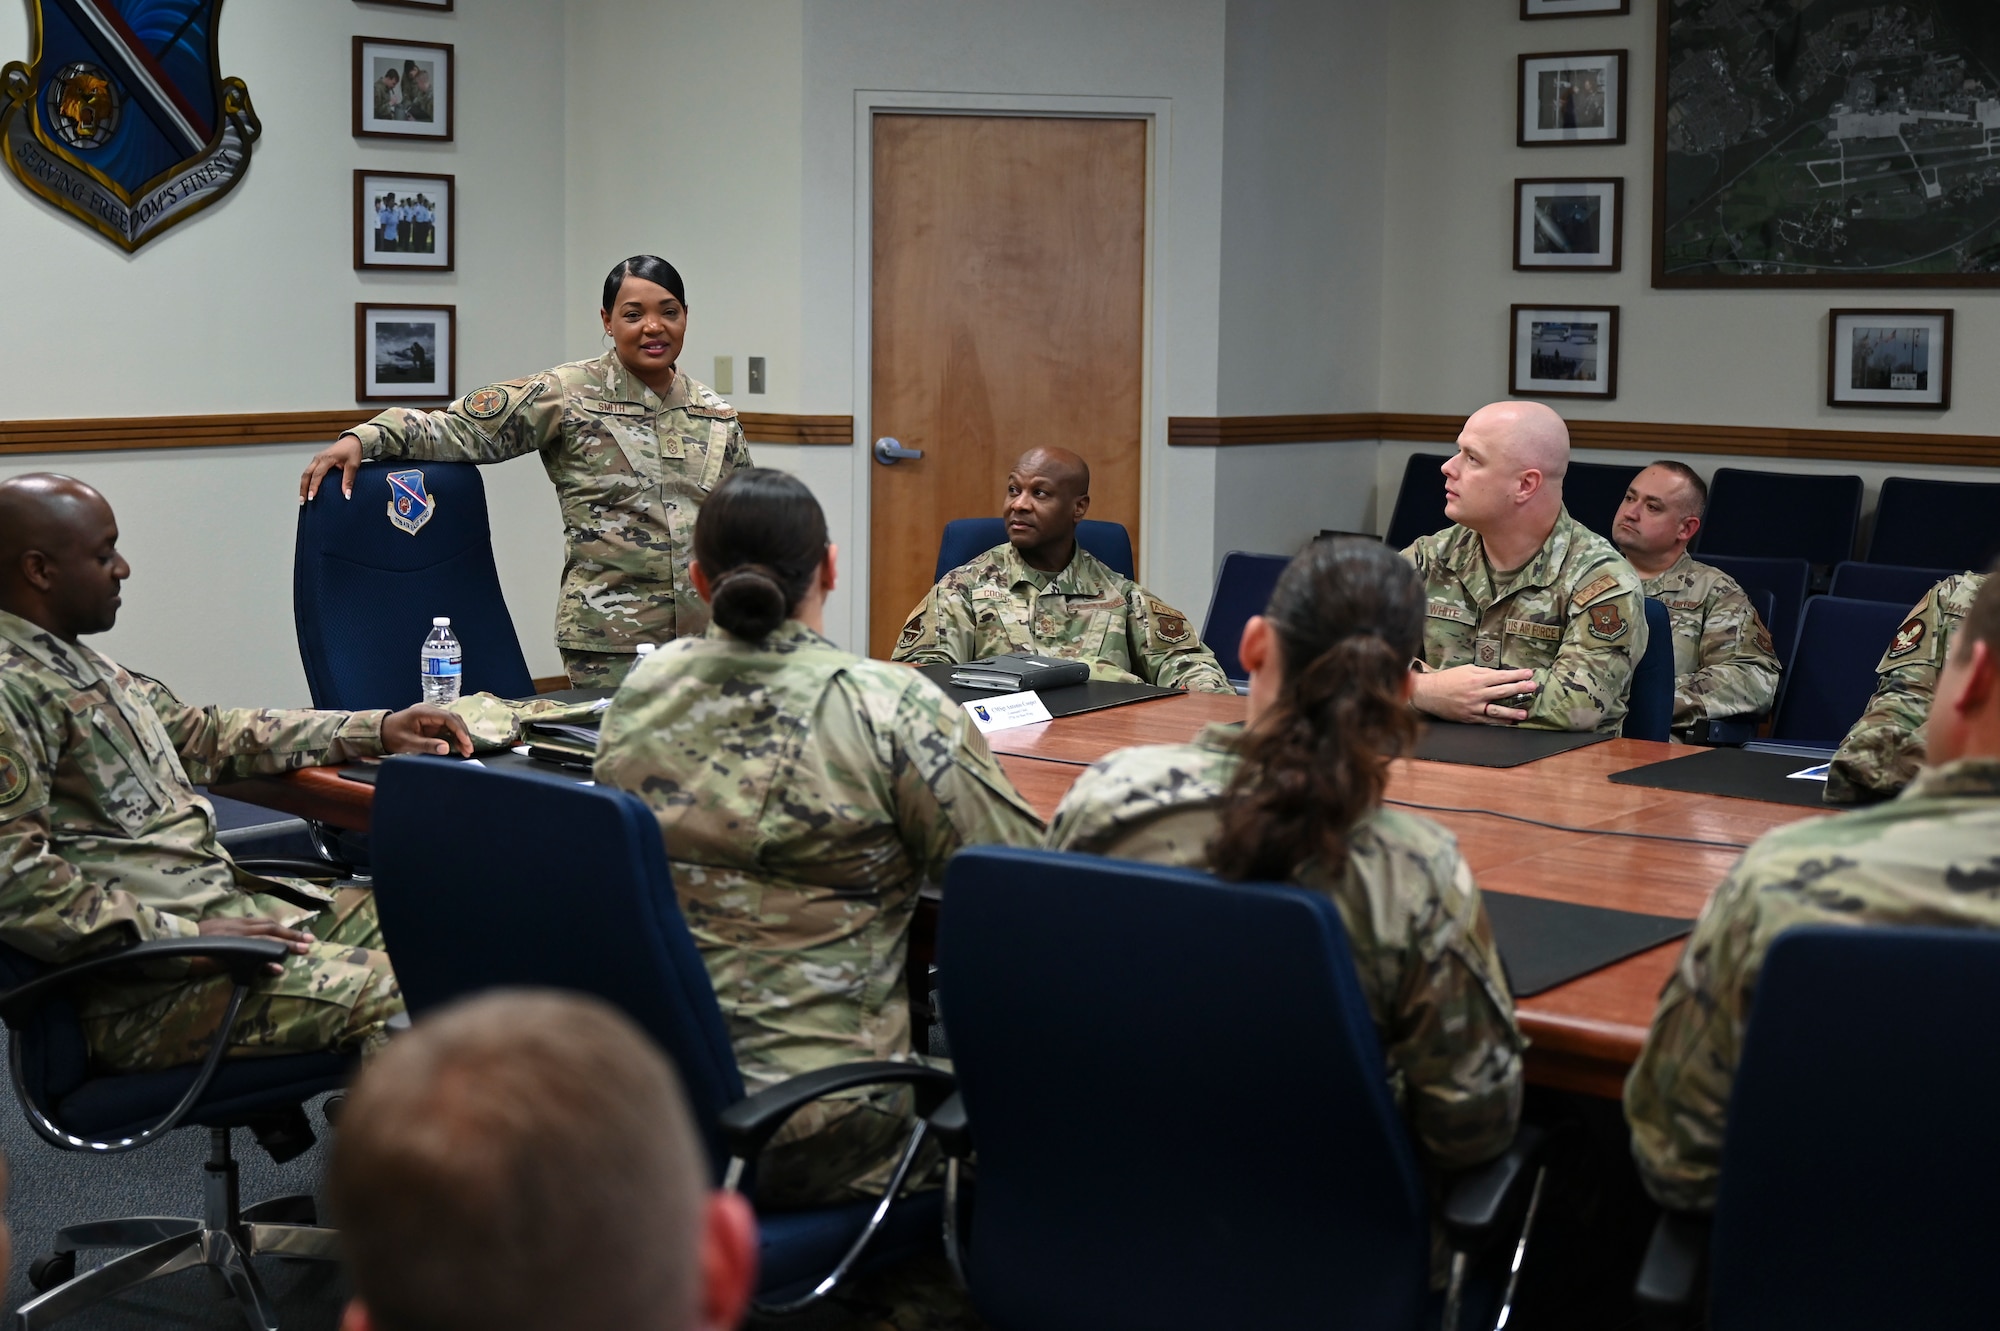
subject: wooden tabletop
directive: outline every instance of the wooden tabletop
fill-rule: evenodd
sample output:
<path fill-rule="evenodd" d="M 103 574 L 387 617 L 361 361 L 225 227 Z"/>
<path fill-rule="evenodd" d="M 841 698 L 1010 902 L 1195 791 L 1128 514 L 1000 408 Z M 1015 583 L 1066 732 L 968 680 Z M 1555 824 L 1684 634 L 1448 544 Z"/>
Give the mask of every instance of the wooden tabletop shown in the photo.
<path fill-rule="evenodd" d="M 1606 779 L 1613 773 L 1703 750 L 1620 738 L 1513 768 L 1495 769 L 1411 760 L 1396 763 L 1387 796 L 1434 819 L 1453 831 L 1473 872 L 1484 889 L 1665 915 L 1693 917 L 1748 843 L 1769 830 L 1819 814 L 1810 808 L 1615 784 Z M 1641 1046 L 1657 997 L 1682 947 L 1678 940 L 1519 1002 L 1520 1025 L 1530 1038 L 1528 1073 L 1538 1083 L 1615 1098 Z M 1188 741 L 1208 722 L 1242 720 L 1245 700 L 1227 695 L 1189 694 L 1143 702 L 995 733 L 987 739 L 1022 796 L 1046 819 L 1087 764 L 1129 745 Z M 340 778 L 337 769 L 306 769 L 286 776 L 233 783 L 218 793 L 357 830 L 366 829 L 373 787 Z M 1604 835 L 1613 832 L 1641 832 L 1716 845 Z M 1562 825 L 1567 831 L 1494 816 L 1508 814 Z"/>

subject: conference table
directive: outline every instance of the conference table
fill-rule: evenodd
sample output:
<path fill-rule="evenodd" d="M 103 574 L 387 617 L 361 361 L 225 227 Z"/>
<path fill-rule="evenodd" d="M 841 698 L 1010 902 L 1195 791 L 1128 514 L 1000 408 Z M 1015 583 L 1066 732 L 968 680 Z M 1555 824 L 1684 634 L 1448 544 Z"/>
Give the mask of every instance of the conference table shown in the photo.
<path fill-rule="evenodd" d="M 1807 807 L 1611 783 L 1612 773 L 1705 751 L 1681 745 L 1615 738 L 1507 769 L 1408 759 L 1395 763 L 1386 795 L 1450 828 L 1482 889 L 1663 916 L 1694 917 L 1748 842 L 1774 828 L 1821 814 Z M 1530 1039 L 1527 1073 L 1538 1084 L 1616 1099 L 1638 1054 L 1658 995 L 1683 946 L 1678 939 L 1518 1001 L 1519 1024 Z M 1024 799 L 1046 818 L 1085 767 L 1120 747 L 1190 740 L 1206 723 L 1243 720 L 1246 700 L 1232 695 L 1180 694 L 991 733 L 988 742 Z M 231 783 L 216 793 L 354 830 L 366 830 L 373 787 L 342 778 L 335 768 L 314 768 Z M 914 950 L 928 952 L 936 912 L 927 909 L 917 921 Z M 1616 832 L 1735 844 L 1707 845 L 1606 835 Z M 1567 831 L 1512 819 L 1561 824 Z"/>

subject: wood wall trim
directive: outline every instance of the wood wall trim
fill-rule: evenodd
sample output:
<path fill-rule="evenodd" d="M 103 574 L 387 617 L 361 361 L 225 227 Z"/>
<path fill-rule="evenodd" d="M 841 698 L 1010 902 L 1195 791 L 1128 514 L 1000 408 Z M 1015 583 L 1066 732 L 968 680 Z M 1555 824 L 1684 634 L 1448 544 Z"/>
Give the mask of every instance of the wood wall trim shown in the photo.
<path fill-rule="evenodd" d="M 1676 424 L 1573 419 L 1568 422 L 1574 447 L 1671 454 L 1689 453 L 1892 463 L 2000 467 L 2000 436 Z M 1272 417 L 1169 418 L 1169 446 L 1216 446 L 1372 440 L 1455 443 L 1465 418 L 1457 415 L 1355 413 Z"/>
<path fill-rule="evenodd" d="M 325 411 L 270 413 L 0 421 L 0 455 L 221 446 L 252 444 L 329 442 L 375 413 L 362 406 Z M 854 439 L 852 415 L 804 415 L 742 412 L 740 416 L 747 439 L 753 442 L 813 445 L 848 445 Z"/>

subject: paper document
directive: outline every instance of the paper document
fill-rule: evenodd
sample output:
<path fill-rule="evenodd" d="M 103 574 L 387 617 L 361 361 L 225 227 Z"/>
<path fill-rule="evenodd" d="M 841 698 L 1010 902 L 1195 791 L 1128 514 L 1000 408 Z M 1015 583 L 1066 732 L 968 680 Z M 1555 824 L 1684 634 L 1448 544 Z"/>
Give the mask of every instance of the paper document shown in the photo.
<path fill-rule="evenodd" d="M 1031 691 L 966 702 L 961 704 L 971 717 L 981 734 L 1052 720 L 1051 714 L 1037 694 Z"/>
<path fill-rule="evenodd" d="M 1823 763 L 1818 765 L 1789 774 L 1787 779 L 1827 781 L 1831 763 Z"/>

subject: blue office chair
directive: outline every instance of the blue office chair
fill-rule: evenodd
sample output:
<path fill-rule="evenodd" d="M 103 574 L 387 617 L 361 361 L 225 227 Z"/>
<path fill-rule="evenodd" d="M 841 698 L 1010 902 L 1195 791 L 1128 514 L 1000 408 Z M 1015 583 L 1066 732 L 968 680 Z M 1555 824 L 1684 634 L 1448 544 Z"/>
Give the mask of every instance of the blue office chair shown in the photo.
<path fill-rule="evenodd" d="M 1247 672 L 1237 655 L 1243 629 L 1249 618 L 1264 612 L 1276 583 L 1291 561 L 1285 556 L 1233 551 L 1224 556 L 1200 639 L 1212 650 L 1228 679 L 1242 692 L 1247 685 Z"/>
<path fill-rule="evenodd" d="M 757 1154 L 795 1110 L 823 1096 L 862 1086 L 907 1083 L 924 1113 L 949 1094 L 953 1079 L 944 1071 L 908 1063 L 868 1062 L 820 1069 L 747 1098 L 706 970 L 679 910 L 658 822 L 644 802 L 627 792 L 555 776 L 472 767 L 446 759 L 393 758 L 378 776 L 372 824 L 376 894 L 385 936 L 410 1012 L 416 1018 L 458 997 L 501 986 L 542 986 L 593 994 L 621 1008 L 673 1058 L 709 1154 L 714 1178 L 727 1188 L 741 1185 Z M 893 1203 L 867 1202 L 760 1214 L 759 1308 L 773 1314 L 805 1307 L 847 1277 L 938 1247 L 942 1200 L 935 1189 Z M 895 1197 L 924 1138 L 920 1122 L 886 1196 Z"/>
<path fill-rule="evenodd" d="M 534 686 L 503 596 L 493 558 L 484 492 L 477 466 L 461 463 L 368 462 L 358 471 L 352 500 L 343 499 L 337 474 L 328 478 L 314 500 L 300 507 L 294 566 L 294 614 L 301 656 L 315 707 L 340 710 L 400 708 L 420 701 L 420 649 L 435 616 L 449 616 L 465 655 L 462 689 L 513 698 L 532 696 Z"/>
<path fill-rule="evenodd" d="M 1860 519 L 1863 483 L 1857 475 L 1826 475 L 1719 468 L 1711 479 L 1707 513 L 1692 547 L 1696 557 L 1708 563 L 1712 554 L 1774 558 L 1802 558 L 1813 567 L 1813 590 L 1826 588 L 1833 566 L 1853 556 Z"/>
<path fill-rule="evenodd" d="M 1877 684 L 1876 666 L 1908 613 L 1909 606 L 1820 595 L 1806 604 L 1793 664 L 1786 674 L 1777 705 L 1772 741 L 1836 748 L 1865 710 Z"/>
<path fill-rule="evenodd" d="M 1095 1331 L 1099 1328 L 1329 1327 L 1414 1328 L 1426 1324 L 1429 1221 L 1423 1174 L 1384 1075 L 1384 1060 L 1338 912 L 1326 897 L 1287 885 L 1227 885 L 1206 874 L 1080 855 L 975 846 L 949 863 L 937 976 L 961 1092 L 932 1118 L 953 1161 L 948 1192 L 958 1191 L 958 1160 L 976 1150 L 977 1180 L 968 1245 L 954 1200 L 947 1201 L 952 1251 L 982 1318 L 997 1331 Z M 1531 1132 L 1511 1150 L 1448 1200 L 1445 1220 L 1468 1242 L 1495 1232 L 1533 1170 Z"/>
<path fill-rule="evenodd" d="M 997 517 L 955 519 L 947 522 L 942 533 L 933 582 L 941 580 L 945 574 L 1005 542 L 1007 538 L 1003 520 Z M 1076 537 L 1079 544 L 1112 570 L 1129 579 L 1136 577 L 1129 531 L 1120 523 L 1086 519 L 1078 524 Z"/>
<path fill-rule="evenodd" d="M 1761 591 L 1771 594 L 1770 612 L 1765 620 L 1782 668 L 1789 670 L 1812 572 L 1810 565 L 1802 558 L 1777 558 L 1718 555 L 1703 553 L 1697 558 L 1729 575 L 1755 600 Z"/>
<path fill-rule="evenodd" d="M 1877 1328 L 1989 1326 L 1993 1315 L 1991 1270 L 1996 1240 L 1992 1108 L 2000 1099 L 2000 1046 L 1984 1021 L 1959 1019 L 2000 1005 L 2000 935 L 1971 930 L 1815 926 L 1788 931 L 1773 944 L 1761 970 L 1728 1111 L 1718 1200 L 1712 1221 L 1670 1213 L 1656 1230 L 1639 1278 L 1637 1296 L 1652 1308 L 1693 1310 L 1704 1253 L 1709 1275 L 1708 1327 L 1718 1331 L 1872 1331 Z"/>
<path fill-rule="evenodd" d="M 1676 676 L 1672 624 L 1667 607 L 1657 599 L 1646 598 L 1644 602 L 1648 633 L 1648 645 L 1632 676 L 1628 698 L 1628 708 L 1621 733 L 1626 738 L 1665 742 L 1670 739 L 1676 688 Z"/>
<path fill-rule="evenodd" d="M 1873 563 L 1958 570 L 1988 568 L 2000 553 L 2000 484 L 1890 477 L 1882 483 L 1866 558 Z"/>
<path fill-rule="evenodd" d="M 1592 531 L 1608 540 L 1612 540 L 1616 514 L 1633 479 L 1643 470 L 1642 466 L 1571 461 L 1563 482 L 1564 506 L 1573 518 Z"/>
<path fill-rule="evenodd" d="M 1834 569 L 1830 594 L 1846 598 L 1892 602 L 1914 607 L 1939 582 L 1963 570 L 1939 568 L 1908 567 L 1849 561 Z M 1996 512 L 1994 521 L 2000 521 L 2000 512 Z"/>
<path fill-rule="evenodd" d="M 1408 458 L 1384 542 L 1399 552 L 1420 537 L 1443 530 L 1453 524 L 1445 515 L 1445 484 L 1440 469 L 1452 455 L 1415 454 Z"/>
<path fill-rule="evenodd" d="M 248 1126 L 280 1163 L 306 1151 L 315 1139 L 302 1107 L 310 1099 L 346 1084 L 354 1063 L 352 1056 L 329 1053 L 222 1059 L 250 982 L 287 951 L 279 939 L 203 937 L 148 942 L 58 966 L 44 966 L 12 948 L 0 946 L 0 1015 L 10 1032 L 10 1067 L 15 1096 L 36 1135 L 60 1150 L 103 1156 L 138 1149 L 179 1127 L 206 1127 L 212 1144 L 204 1170 L 202 1218 L 139 1216 L 69 1225 L 57 1233 L 51 1251 L 30 1264 L 30 1284 L 41 1293 L 16 1309 L 11 1326 L 32 1331 L 154 1279 L 204 1265 L 222 1277 L 252 1328 L 277 1331 L 279 1321 L 250 1257 L 265 1253 L 322 1261 L 339 1261 L 335 1231 L 317 1227 L 313 1198 L 301 1194 L 240 1206 L 231 1130 Z M 236 981 L 218 1037 L 202 1063 L 160 1071 L 117 1073 L 92 1068 L 71 992 L 74 986 L 159 961 L 208 958 Z M 79 1249 L 136 1248 L 79 1276 L 75 1271 Z"/>

